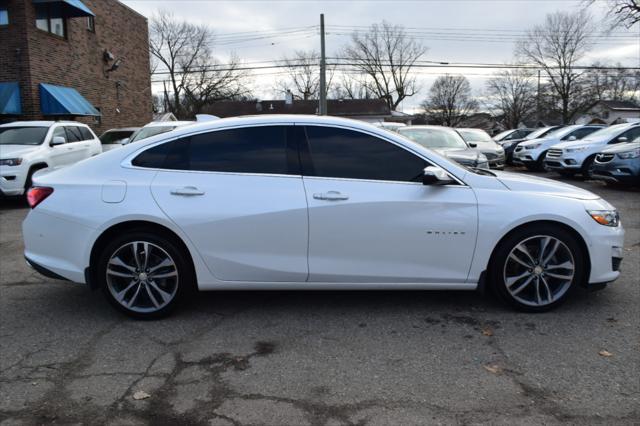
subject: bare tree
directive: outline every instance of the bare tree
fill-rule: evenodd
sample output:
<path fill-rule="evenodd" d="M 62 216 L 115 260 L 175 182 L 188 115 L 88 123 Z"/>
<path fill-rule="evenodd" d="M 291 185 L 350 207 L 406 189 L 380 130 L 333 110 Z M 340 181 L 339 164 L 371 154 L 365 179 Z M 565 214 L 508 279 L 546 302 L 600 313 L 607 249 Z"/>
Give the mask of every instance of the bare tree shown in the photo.
<path fill-rule="evenodd" d="M 624 67 L 618 63 L 617 68 L 611 69 L 597 69 L 589 70 L 584 79 L 585 91 L 591 101 L 604 100 L 637 101 L 640 97 L 640 71 L 632 71 Z M 592 66 L 597 67 L 602 64 L 597 63 Z"/>
<path fill-rule="evenodd" d="M 518 43 L 516 49 L 516 54 L 524 60 L 539 66 L 544 71 L 559 99 L 560 104 L 559 108 L 564 124 L 568 123 L 577 110 L 583 106 L 571 99 L 582 89 L 578 83 L 582 74 L 575 70 L 576 63 L 581 60 L 589 50 L 591 46 L 589 38 L 594 29 L 590 16 L 584 11 L 572 13 L 558 11 L 547 15 L 544 24 L 535 26 L 527 33 L 527 37 Z"/>
<path fill-rule="evenodd" d="M 365 33 L 353 32 L 351 42 L 344 51 L 344 55 L 359 70 L 367 76 L 367 89 L 378 98 L 385 99 L 391 109 L 395 109 L 405 98 L 415 95 L 419 89 L 415 76 L 411 72 L 415 64 L 427 50 L 424 46 L 406 34 L 403 27 L 384 22 L 380 24 L 373 24 Z"/>
<path fill-rule="evenodd" d="M 168 108 L 178 116 L 197 113 L 202 106 L 210 101 L 233 98 L 248 93 L 244 81 L 248 75 L 240 70 L 240 63 L 236 57 L 232 57 L 228 64 L 221 65 L 212 54 L 213 33 L 209 27 L 202 25 L 194 25 L 184 21 L 179 21 L 171 14 L 162 10 L 150 20 L 150 51 L 160 64 L 156 69 L 166 72 L 172 91 L 172 99 L 168 99 Z"/>
<path fill-rule="evenodd" d="M 370 98 L 366 83 L 366 76 L 359 74 L 346 74 L 342 73 L 340 77 L 335 79 L 335 83 L 331 87 L 331 97 L 335 99 L 366 99 Z"/>
<path fill-rule="evenodd" d="M 320 65 L 319 67 L 320 56 L 318 52 L 313 50 L 307 51 L 300 50 L 295 52 L 292 57 L 284 57 L 282 61 L 286 67 L 287 73 L 287 78 L 276 81 L 276 90 L 281 93 L 285 93 L 290 90 L 294 98 L 303 100 L 316 99 L 319 97 L 320 80 Z M 331 66 L 327 68 L 327 92 L 329 92 L 331 86 L 335 68 Z"/>
<path fill-rule="evenodd" d="M 605 0 L 608 7 L 607 18 L 610 23 L 612 28 L 623 26 L 623 27 L 630 28 L 634 25 L 640 23 L 640 0 Z M 596 0 L 587 0 L 585 1 L 588 6 L 596 5 Z"/>
<path fill-rule="evenodd" d="M 486 86 L 490 107 L 501 112 L 504 116 L 504 120 L 503 124 L 508 128 L 516 128 L 523 120 L 527 116 L 536 110 L 536 90 L 532 72 L 525 69 L 512 69 L 497 73 L 487 81 Z"/>
<path fill-rule="evenodd" d="M 470 84 L 465 76 L 447 75 L 438 77 L 430 88 L 429 96 L 421 105 L 430 121 L 443 125 L 451 127 L 455 127 L 463 120 L 465 116 L 475 111 L 478 106 L 477 102 L 472 98 Z"/>

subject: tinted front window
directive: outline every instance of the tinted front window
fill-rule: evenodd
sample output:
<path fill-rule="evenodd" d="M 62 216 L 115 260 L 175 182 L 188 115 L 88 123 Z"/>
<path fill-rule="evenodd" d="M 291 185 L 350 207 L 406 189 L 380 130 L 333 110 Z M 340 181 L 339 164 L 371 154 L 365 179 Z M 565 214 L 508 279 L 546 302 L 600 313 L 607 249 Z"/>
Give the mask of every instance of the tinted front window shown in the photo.
<path fill-rule="evenodd" d="M 572 136 L 575 136 L 576 139 L 581 139 L 600 129 L 593 127 L 590 128 L 582 128 L 577 130 L 572 133 Z"/>
<path fill-rule="evenodd" d="M 151 148 L 139 155 L 132 163 L 137 166 L 181 170 L 277 174 L 288 174 L 286 126 L 264 126 L 217 131 L 188 137 Z"/>
<path fill-rule="evenodd" d="M 328 127 L 308 126 L 306 129 L 311 159 L 313 164 L 315 175 L 326 177 L 395 181 L 416 181 L 422 178 L 424 168 L 428 165 L 426 161 L 406 150 L 389 142 L 364 133 L 348 130 Z"/>
<path fill-rule="evenodd" d="M 39 145 L 43 142 L 48 130 L 48 127 L 0 127 L 0 145 Z"/>
<path fill-rule="evenodd" d="M 629 142 L 633 141 L 637 138 L 640 137 L 640 125 L 639 127 L 635 127 L 626 132 L 623 133 L 620 137 L 615 139 L 619 139 L 621 137 L 625 137 L 628 143 Z"/>

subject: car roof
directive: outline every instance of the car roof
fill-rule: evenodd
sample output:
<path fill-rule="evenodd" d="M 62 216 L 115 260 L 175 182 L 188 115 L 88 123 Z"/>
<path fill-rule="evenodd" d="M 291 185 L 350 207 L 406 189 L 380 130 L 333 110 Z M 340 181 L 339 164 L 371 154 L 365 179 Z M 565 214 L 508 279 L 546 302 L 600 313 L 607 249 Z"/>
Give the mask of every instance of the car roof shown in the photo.
<path fill-rule="evenodd" d="M 140 127 L 127 127 L 125 128 L 116 128 L 110 129 L 104 132 L 104 133 L 120 131 L 136 131 L 140 129 Z"/>
<path fill-rule="evenodd" d="M 0 125 L 0 127 L 49 127 L 55 124 L 73 125 L 77 125 L 89 127 L 86 124 L 74 121 L 16 121 Z"/>
<path fill-rule="evenodd" d="M 474 131 L 478 131 L 485 132 L 485 133 L 487 132 L 483 129 L 479 128 L 456 128 L 456 130 Z"/>
<path fill-rule="evenodd" d="M 410 126 L 400 129 L 400 130 L 421 129 L 446 129 L 452 131 L 456 130 L 454 129 L 446 126 L 432 125 L 412 125 L 414 126 Z"/>
<path fill-rule="evenodd" d="M 162 127 L 179 126 L 183 126 L 187 125 L 194 124 L 197 122 L 195 121 L 155 121 L 147 124 L 143 126 L 144 128 L 151 127 Z"/>

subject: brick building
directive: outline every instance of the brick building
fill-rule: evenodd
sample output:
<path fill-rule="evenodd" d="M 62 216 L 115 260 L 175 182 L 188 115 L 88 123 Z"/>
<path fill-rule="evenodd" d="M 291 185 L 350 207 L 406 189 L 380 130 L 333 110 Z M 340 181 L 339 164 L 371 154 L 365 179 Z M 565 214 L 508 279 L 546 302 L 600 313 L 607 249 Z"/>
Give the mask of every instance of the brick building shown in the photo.
<path fill-rule="evenodd" d="M 149 66 L 148 24 L 146 18 L 116 0 L 0 0 L 0 122 L 19 120 L 58 119 L 74 119 L 89 124 L 97 133 L 116 127 L 141 126 L 152 119 L 152 103 Z"/>

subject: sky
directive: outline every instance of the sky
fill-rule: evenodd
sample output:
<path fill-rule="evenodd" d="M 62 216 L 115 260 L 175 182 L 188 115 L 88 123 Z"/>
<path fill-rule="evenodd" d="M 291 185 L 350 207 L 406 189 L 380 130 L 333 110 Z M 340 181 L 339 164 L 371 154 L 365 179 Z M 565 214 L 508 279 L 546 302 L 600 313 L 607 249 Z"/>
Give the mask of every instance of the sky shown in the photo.
<path fill-rule="evenodd" d="M 120 0 L 125 4 L 149 18 L 160 10 L 169 11 L 179 18 L 195 23 L 209 25 L 215 33 L 214 52 L 221 62 L 226 62 L 233 53 L 245 63 L 255 66 L 265 65 L 263 61 L 279 60 L 297 50 L 319 50 L 320 40 L 318 29 L 320 13 L 325 14 L 327 57 L 335 56 L 350 39 L 350 32 L 356 29 L 365 30 L 370 24 L 384 21 L 403 26 L 415 35 L 428 49 L 422 60 L 427 61 L 455 63 L 480 63 L 503 64 L 513 62 L 515 42 L 528 29 L 544 21 L 546 14 L 560 10 L 574 12 L 586 7 L 583 0 L 513 0 L 347 1 L 250 1 L 172 0 Z M 627 66 L 640 67 L 640 24 L 631 29 L 618 28 L 607 36 L 598 31 L 592 51 L 581 61 L 585 66 L 598 61 L 608 65 L 619 63 Z M 463 73 L 469 80 L 475 95 L 482 96 L 486 81 L 495 69 L 423 68 L 418 71 L 418 82 L 422 88 L 418 94 L 406 100 L 398 109 L 413 113 L 428 94 L 428 89 L 438 75 Z M 260 99 L 276 99 L 280 97 L 273 88 L 275 79 L 283 79 L 282 70 L 254 70 L 253 93 Z M 588 9 L 596 23 L 602 22 L 606 14 L 606 1 L 598 0 Z"/>

